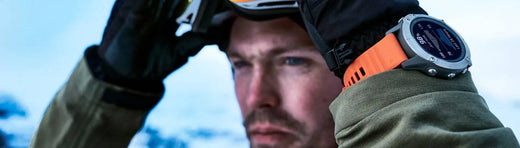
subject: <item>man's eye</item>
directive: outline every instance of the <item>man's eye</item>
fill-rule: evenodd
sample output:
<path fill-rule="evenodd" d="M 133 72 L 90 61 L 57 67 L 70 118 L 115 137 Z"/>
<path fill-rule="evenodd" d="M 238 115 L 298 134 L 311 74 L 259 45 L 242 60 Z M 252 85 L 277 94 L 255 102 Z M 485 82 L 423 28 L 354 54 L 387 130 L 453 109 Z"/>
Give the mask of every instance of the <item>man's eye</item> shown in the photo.
<path fill-rule="evenodd" d="M 233 62 L 233 65 L 234 69 L 239 69 L 244 67 L 250 65 L 248 62 L 244 61 L 235 61 L 237 62 Z"/>
<path fill-rule="evenodd" d="M 290 65 L 292 66 L 296 66 L 300 65 L 305 64 L 307 63 L 307 59 L 303 58 L 295 57 L 287 57 L 284 62 L 284 64 Z"/>

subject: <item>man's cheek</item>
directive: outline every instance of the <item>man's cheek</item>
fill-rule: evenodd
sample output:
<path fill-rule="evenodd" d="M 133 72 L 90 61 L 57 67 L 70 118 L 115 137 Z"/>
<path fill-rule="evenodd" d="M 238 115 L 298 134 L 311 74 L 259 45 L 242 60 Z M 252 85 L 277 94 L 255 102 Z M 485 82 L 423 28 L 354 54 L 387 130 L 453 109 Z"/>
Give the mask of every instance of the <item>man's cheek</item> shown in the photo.
<path fill-rule="evenodd" d="M 248 87 L 244 81 L 245 80 L 238 78 L 240 79 L 235 79 L 235 92 L 236 98 L 239 104 L 240 109 L 243 117 L 246 115 L 248 107 L 247 106 L 247 101 Z"/>
<path fill-rule="evenodd" d="M 308 121 L 317 120 L 314 118 L 319 118 L 319 116 L 324 116 L 329 113 L 328 108 L 330 101 L 327 97 L 332 95 L 330 94 L 326 94 L 334 91 L 327 91 L 336 88 L 329 87 L 320 81 L 315 81 L 307 79 L 299 81 L 302 82 L 297 84 L 300 85 L 299 89 L 293 91 L 294 97 L 294 108 L 297 108 L 298 111 L 294 113 L 308 119 L 303 119 Z"/>
<path fill-rule="evenodd" d="M 308 118 L 313 118 L 314 114 L 315 104 L 312 99 L 317 97 L 313 95 L 313 90 L 306 89 L 309 87 L 300 87 L 296 86 L 291 88 L 294 88 L 289 90 L 288 91 L 284 101 L 285 103 L 284 105 L 286 110 L 292 115 L 300 122 L 308 122 L 311 120 Z M 296 83 L 294 84 L 302 86 L 302 84 L 300 83 Z"/>
<path fill-rule="evenodd" d="M 296 98 L 300 97 L 304 95 L 307 95 L 311 92 L 308 92 L 309 85 L 313 85 L 314 84 L 309 84 L 309 76 L 305 74 L 301 75 L 280 74 L 277 76 L 279 83 L 281 90 L 282 88 L 281 93 L 285 93 L 287 97 L 296 97 Z"/>

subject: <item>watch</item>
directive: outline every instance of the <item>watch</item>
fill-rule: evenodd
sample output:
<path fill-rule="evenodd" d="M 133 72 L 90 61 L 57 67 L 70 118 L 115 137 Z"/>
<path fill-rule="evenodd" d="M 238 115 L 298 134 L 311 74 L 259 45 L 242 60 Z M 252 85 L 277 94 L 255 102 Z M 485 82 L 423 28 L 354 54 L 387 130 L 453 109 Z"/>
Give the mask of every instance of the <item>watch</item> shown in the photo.
<path fill-rule="evenodd" d="M 452 79 L 458 75 L 466 73 L 471 64 L 470 53 L 466 43 L 459 34 L 452 29 L 442 20 L 423 14 L 409 14 L 399 20 L 399 24 L 386 32 L 386 36 L 367 50 L 352 62 L 347 69 L 343 77 L 343 81 L 346 88 L 367 77 L 399 67 L 410 70 L 418 70 L 430 76 L 446 79 Z"/>

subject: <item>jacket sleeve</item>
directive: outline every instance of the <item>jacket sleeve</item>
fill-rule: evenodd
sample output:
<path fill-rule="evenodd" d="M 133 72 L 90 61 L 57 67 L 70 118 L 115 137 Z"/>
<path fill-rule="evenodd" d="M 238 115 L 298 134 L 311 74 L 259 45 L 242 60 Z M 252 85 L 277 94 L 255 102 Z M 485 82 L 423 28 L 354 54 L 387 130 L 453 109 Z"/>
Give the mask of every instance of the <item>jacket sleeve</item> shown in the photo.
<path fill-rule="evenodd" d="M 396 69 L 369 77 L 344 90 L 332 103 L 329 108 L 334 118 L 335 124 L 335 137 L 339 147 L 510 147 L 520 147 L 511 129 L 503 126 L 500 122 L 489 110 L 483 98 L 479 95 L 472 81 L 470 74 L 461 75 L 451 81 L 427 76 L 419 72 Z"/>
<path fill-rule="evenodd" d="M 137 91 L 107 83 L 99 80 L 93 77 L 92 71 L 89 67 L 85 57 L 79 63 L 64 86 L 58 92 L 47 109 L 37 131 L 33 137 L 29 147 L 47 148 L 54 147 L 74 148 L 91 147 L 127 147 L 134 134 L 141 128 L 148 113 L 151 108 L 142 109 L 130 108 L 112 103 L 107 103 L 107 100 L 120 100 L 125 98 L 130 100 L 149 99 L 159 100 L 162 96 L 164 91 L 154 93 Z"/>

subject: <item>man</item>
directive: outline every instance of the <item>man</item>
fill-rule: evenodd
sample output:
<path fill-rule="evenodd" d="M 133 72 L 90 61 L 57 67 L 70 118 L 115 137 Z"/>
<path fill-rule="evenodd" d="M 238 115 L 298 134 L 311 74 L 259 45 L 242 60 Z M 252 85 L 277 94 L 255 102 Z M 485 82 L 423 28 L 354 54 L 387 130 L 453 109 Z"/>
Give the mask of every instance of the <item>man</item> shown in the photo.
<path fill-rule="evenodd" d="M 334 124 L 327 107 L 339 93 L 342 86 L 338 78 L 327 69 L 325 62 L 302 27 L 287 17 L 264 21 L 253 21 L 242 18 L 236 18 L 231 31 L 230 43 L 227 54 L 233 66 L 236 94 L 245 123 L 246 130 L 252 147 L 260 147 L 264 146 L 275 147 L 318 147 L 322 148 L 337 147 L 333 137 L 333 130 Z"/>
<path fill-rule="evenodd" d="M 309 147 L 332 148 L 337 146 L 334 140 L 334 123 L 327 107 L 341 90 L 342 85 L 340 81 L 332 72 L 328 71 L 324 60 L 299 22 L 298 17 L 282 17 L 261 21 L 254 21 L 239 17 L 232 20 L 230 33 L 210 29 L 209 33 L 223 33 L 219 35 L 213 34 L 201 34 L 189 32 L 178 38 L 173 38 L 174 24 L 168 20 L 172 16 L 166 16 L 168 12 L 176 8 L 167 1 L 163 4 L 157 3 L 147 5 L 144 0 L 118 0 L 115 5 L 101 44 L 87 49 L 84 59 L 80 62 L 67 83 L 56 96 L 46 112 L 39 129 L 31 143 L 31 147 L 125 147 L 143 123 L 149 110 L 156 104 L 163 92 L 162 79 L 167 75 L 185 63 L 188 56 L 196 54 L 205 44 L 219 43 L 222 49 L 227 44 L 227 54 L 233 66 L 236 94 L 244 120 L 244 125 L 252 147 L 279 147 L 288 148 Z M 214 39 L 229 33 L 229 43 L 223 43 Z"/>
<path fill-rule="evenodd" d="M 519 147 L 511 129 L 504 127 L 488 109 L 482 97 L 478 95 L 469 73 L 461 73 L 456 77 L 450 74 L 451 80 L 433 77 L 415 70 L 397 66 L 374 73 L 367 73 L 370 67 L 352 68 L 358 59 L 363 59 L 363 53 L 372 51 L 373 47 L 387 51 L 400 44 L 394 40 L 389 41 L 385 32 L 397 25 L 397 20 L 409 14 L 425 14 L 416 0 L 354 0 L 334 1 L 298 0 L 299 6 L 307 31 L 331 70 L 343 80 L 344 90 L 329 105 L 334 121 L 334 136 L 338 147 Z M 173 8 L 172 1 L 117 1 L 100 46 L 89 49 L 66 85 L 61 89 L 47 111 L 40 128 L 30 146 L 51 147 L 118 147 L 125 146 L 141 125 L 149 109 L 153 107 L 161 96 L 163 87 L 161 82 L 164 77 L 185 63 L 187 57 L 196 54 L 204 44 L 219 43 L 212 34 L 188 33 L 179 38 L 170 39 L 172 31 L 164 30 L 173 24 L 169 20 Z M 251 25 L 246 28 L 234 27 L 231 32 L 228 56 L 233 64 L 237 95 L 252 147 L 320 147 L 335 146 L 326 138 L 332 123 L 323 110 L 332 99 L 327 97 L 335 95 L 339 80 L 331 77 L 329 72 L 323 72 L 324 62 L 315 58 L 316 52 L 309 51 L 308 38 L 290 37 L 281 39 L 269 28 L 280 27 L 274 30 L 299 36 L 304 32 L 285 17 L 261 23 L 238 18 L 233 25 Z M 372 62 L 396 53 L 392 52 L 367 60 Z M 349 70 L 360 71 L 353 76 L 349 74 Z M 394 43 L 386 46 L 375 46 L 381 43 Z M 282 43 L 286 41 L 290 43 L 302 43 L 297 45 Z M 251 37 L 252 32 L 259 36 Z"/>

